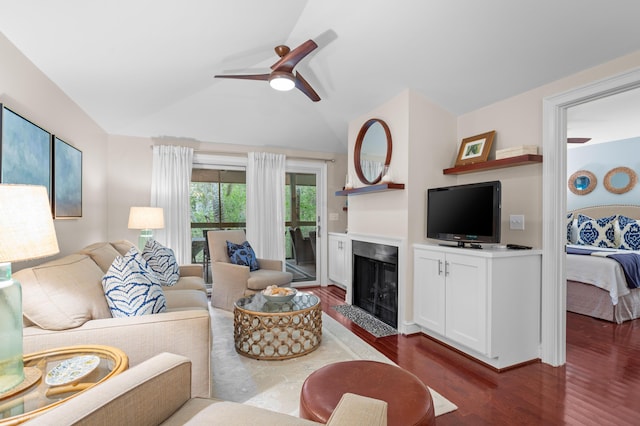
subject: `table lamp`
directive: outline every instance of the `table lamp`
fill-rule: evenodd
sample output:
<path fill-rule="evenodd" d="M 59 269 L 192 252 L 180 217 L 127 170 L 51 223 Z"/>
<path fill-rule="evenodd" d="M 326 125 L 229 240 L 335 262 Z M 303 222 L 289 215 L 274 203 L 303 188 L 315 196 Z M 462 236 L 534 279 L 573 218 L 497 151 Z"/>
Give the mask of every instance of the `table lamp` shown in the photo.
<path fill-rule="evenodd" d="M 141 229 L 138 241 L 139 250 L 142 252 L 147 241 L 153 238 L 153 229 L 164 229 L 164 221 L 163 208 L 159 207 L 131 207 L 130 212 L 128 226 L 129 229 Z"/>
<path fill-rule="evenodd" d="M 46 188 L 42 186 L 0 184 L 0 335 L 2 339 L 0 346 L 0 394 L 11 392 L 25 382 L 25 371 L 23 361 L 23 343 L 22 294 L 20 284 L 11 278 L 11 262 L 35 259 L 55 254 L 59 252 L 48 194 Z"/>

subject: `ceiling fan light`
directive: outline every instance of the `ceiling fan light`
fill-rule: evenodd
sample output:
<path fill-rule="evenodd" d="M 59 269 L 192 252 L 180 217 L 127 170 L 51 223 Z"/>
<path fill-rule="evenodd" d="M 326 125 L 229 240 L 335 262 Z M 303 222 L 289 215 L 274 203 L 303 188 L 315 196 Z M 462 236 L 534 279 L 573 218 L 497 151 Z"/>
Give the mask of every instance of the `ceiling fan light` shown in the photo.
<path fill-rule="evenodd" d="M 295 82 L 292 75 L 287 73 L 276 73 L 274 72 L 269 79 L 269 83 L 272 88 L 276 90 L 283 91 L 287 91 L 292 90 L 295 86 Z"/>

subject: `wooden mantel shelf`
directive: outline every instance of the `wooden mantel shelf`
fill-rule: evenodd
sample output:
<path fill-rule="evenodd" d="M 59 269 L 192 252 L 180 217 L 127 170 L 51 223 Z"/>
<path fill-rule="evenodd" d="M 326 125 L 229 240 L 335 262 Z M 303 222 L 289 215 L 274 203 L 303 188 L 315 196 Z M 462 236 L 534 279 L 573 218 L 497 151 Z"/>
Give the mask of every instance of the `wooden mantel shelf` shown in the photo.
<path fill-rule="evenodd" d="M 443 170 L 443 174 L 449 174 L 453 175 L 470 173 L 475 172 L 511 167 L 530 164 L 541 163 L 542 161 L 542 155 L 528 154 L 496 160 L 492 160 L 480 163 L 471 164 L 449 168 Z"/>
<path fill-rule="evenodd" d="M 405 185 L 397 183 L 384 183 L 380 184 L 373 185 L 346 190 L 336 191 L 335 194 L 337 196 L 344 196 L 359 195 L 369 193 L 380 192 L 394 190 L 404 190 Z"/>

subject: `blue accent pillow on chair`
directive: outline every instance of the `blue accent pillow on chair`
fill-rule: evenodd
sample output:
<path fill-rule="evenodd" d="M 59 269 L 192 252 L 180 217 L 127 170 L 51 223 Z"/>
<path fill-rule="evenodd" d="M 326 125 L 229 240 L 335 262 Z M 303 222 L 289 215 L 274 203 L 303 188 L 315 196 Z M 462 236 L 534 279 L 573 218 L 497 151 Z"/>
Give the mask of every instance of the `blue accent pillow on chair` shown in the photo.
<path fill-rule="evenodd" d="M 158 276 L 161 285 L 166 286 L 173 286 L 178 282 L 180 275 L 180 270 L 173 250 L 162 245 L 155 240 L 151 239 L 146 243 L 141 256 L 145 259 L 149 266 Z"/>
<path fill-rule="evenodd" d="M 103 287 L 109 308 L 113 317 L 123 317 L 138 316 L 158 313 L 166 311 L 166 300 L 157 276 L 142 257 L 136 248 L 131 248 L 124 257 L 117 256 L 102 280 Z"/>
<path fill-rule="evenodd" d="M 245 241 L 241 244 L 237 244 L 227 241 L 227 252 L 231 263 L 244 266 L 249 266 L 250 271 L 254 271 L 260 268 L 254 251 L 248 242 L 249 241 Z"/>

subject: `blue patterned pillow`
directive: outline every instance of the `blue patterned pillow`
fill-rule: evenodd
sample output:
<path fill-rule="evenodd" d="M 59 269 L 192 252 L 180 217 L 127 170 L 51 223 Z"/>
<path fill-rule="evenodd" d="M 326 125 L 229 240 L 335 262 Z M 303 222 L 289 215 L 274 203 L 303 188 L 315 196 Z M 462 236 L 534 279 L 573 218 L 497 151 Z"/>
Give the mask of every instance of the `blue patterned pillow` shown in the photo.
<path fill-rule="evenodd" d="M 227 250 L 229 258 L 231 263 L 238 265 L 249 266 L 251 272 L 259 269 L 259 265 L 254 251 L 248 242 L 249 241 L 245 241 L 241 244 L 237 244 L 227 241 Z"/>
<path fill-rule="evenodd" d="M 578 214 L 577 220 L 578 234 L 577 244 L 587 245 L 610 248 L 617 248 L 615 234 L 615 226 L 614 226 L 617 215 L 596 219 L 591 218 L 582 214 Z"/>
<path fill-rule="evenodd" d="M 617 217 L 620 229 L 621 234 L 620 239 L 620 244 L 619 248 L 623 249 L 634 250 L 640 250 L 640 221 L 633 219 L 621 215 Z"/>
<path fill-rule="evenodd" d="M 575 221 L 574 220 L 574 214 L 572 213 L 568 213 L 566 217 L 567 221 L 567 233 L 566 235 L 568 244 L 572 244 L 574 243 L 574 239 L 572 229 Z"/>
<path fill-rule="evenodd" d="M 146 260 L 149 266 L 158 276 L 160 280 L 160 284 L 164 286 L 173 286 L 178 282 L 180 275 L 179 266 L 175 257 L 173 250 L 162 245 L 155 240 L 151 239 L 146 243 L 141 256 Z"/>
<path fill-rule="evenodd" d="M 131 248 L 124 257 L 118 255 L 103 278 L 102 283 L 109 308 L 113 317 L 121 317 L 138 316 L 163 312 L 166 310 L 166 300 L 162 288 L 159 284 L 157 276 L 135 248 Z"/>

